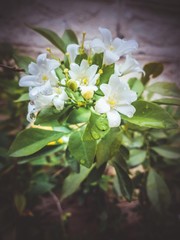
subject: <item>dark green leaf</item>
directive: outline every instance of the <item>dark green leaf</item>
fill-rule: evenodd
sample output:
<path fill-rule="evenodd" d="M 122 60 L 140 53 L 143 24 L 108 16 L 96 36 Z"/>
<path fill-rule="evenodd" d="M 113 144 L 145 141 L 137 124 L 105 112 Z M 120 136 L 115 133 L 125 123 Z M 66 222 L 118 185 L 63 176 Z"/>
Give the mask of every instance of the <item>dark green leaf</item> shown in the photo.
<path fill-rule="evenodd" d="M 100 84 L 104 83 L 108 83 L 109 81 L 110 76 L 114 73 L 114 64 L 109 65 L 105 66 L 102 68 L 103 72 L 100 76 Z"/>
<path fill-rule="evenodd" d="M 92 112 L 88 109 L 81 107 L 83 108 L 75 109 L 70 113 L 70 114 L 67 120 L 68 123 L 73 124 L 81 123 L 86 122 L 89 120 L 91 113 Z"/>
<path fill-rule="evenodd" d="M 157 99 L 152 101 L 158 104 L 167 105 L 171 105 L 180 106 L 180 99 L 176 98 L 160 98 L 162 99 Z"/>
<path fill-rule="evenodd" d="M 37 27 L 29 25 L 29 27 L 33 30 L 37 32 L 43 36 L 50 41 L 50 42 L 64 53 L 66 52 L 66 47 L 64 42 L 56 33 L 51 30 L 45 28 Z"/>
<path fill-rule="evenodd" d="M 74 44 L 72 43 L 78 44 L 78 40 L 75 33 L 71 30 L 70 29 L 66 29 L 68 30 L 65 30 L 64 35 L 63 33 L 62 39 L 65 44 L 66 47 L 66 49 L 69 44 Z"/>
<path fill-rule="evenodd" d="M 103 59 L 103 53 L 98 53 L 94 54 L 94 55 L 92 59 L 92 64 L 96 64 L 97 65 L 101 68 L 102 67 Z"/>
<path fill-rule="evenodd" d="M 161 176 L 153 169 L 152 168 L 149 172 L 147 179 L 147 186 L 146 184 L 147 190 L 147 194 L 149 199 L 153 206 L 158 212 L 163 213 L 167 210 L 170 204 L 171 199 L 169 190 L 165 182 Z"/>
<path fill-rule="evenodd" d="M 131 118 L 125 117 L 127 116 L 122 116 L 123 119 L 126 120 L 131 123 L 138 125 L 142 127 L 159 128 L 177 128 L 178 126 L 176 122 L 166 110 L 158 106 L 157 104 L 144 101 L 140 100 L 133 103 L 133 104 L 136 109 L 136 111 L 133 117 Z"/>
<path fill-rule="evenodd" d="M 19 67 L 25 70 L 26 73 L 28 73 L 28 65 L 32 62 L 34 62 L 34 59 L 28 56 L 18 55 L 19 54 L 14 54 L 13 57 L 15 61 L 18 66 Z"/>
<path fill-rule="evenodd" d="M 61 200 L 62 200 L 73 194 L 76 190 L 77 191 L 80 185 L 85 179 L 94 167 L 94 165 L 93 164 L 91 168 L 87 168 L 81 165 L 80 168 L 80 172 L 78 173 L 74 173 L 70 174 L 67 178 L 65 178 L 63 185 L 61 196 Z"/>
<path fill-rule="evenodd" d="M 145 76 L 142 76 L 142 80 L 141 78 L 143 84 L 145 85 L 149 81 L 151 77 L 154 78 L 160 75 L 163 71 L 163 64 L 154 62 L 150 63 L 149 63 L 145 65 L 143 69 L 145 72 Z"/>
<path fill-rule="evenodd" d="M 147 154 L 145 150 L 137 149 L 131 149 L 130 152 L 130 157 L 127 162 L 130 167 L 134 167 L 141 164 L 145 161 L 146 157 L 146 153 Z"/>
<path fill-rule="evenodd" d="M 92 140 L 93 141 L 84 141 L 82 137 L 83 135 L 83 131 L 77 131 L 73 133 L 72 133 L 69 139 L 69 142 L 68 147 L 71 154 L 79 163 L 89 168 L 93 165 L 91 164 L 93 164 L 96 151 L 96 141 Z"/>
<path fill-rule="evenodd" d="M 131 201 L 132 197 L 133 187 L 131 179 L 129 177 L 127 172 L 123 169 L 119 163 L 118 159 L 112 162 L 112 163 L 116 171 L 117 176 L 120 189 L 121 192 L 124 197 L 129 201 Z"/>
<path fill-rule="evenodd" d="M 150 148 L 152 149 L 159 155 L 165 158 L 172 159 L 180 159 L 180 148 L 176 147 L 174 147 L 162 145 L 163 146 L 155 147 Z"/>
<path fill-rule="evenodd" d="M 32 154 L 38 151 L 48 144 L 49 142 L 58 140 L 60 138 L 64 135 L 64 133 L 52 131 L 50 131 L 34 128 L 28 128 L 30 129 L 26 129 L 19 133 L 14 141 L 11 146 L 9 150 L 9 155 L 13 157 L 18 157 L 27 156 Z"/>

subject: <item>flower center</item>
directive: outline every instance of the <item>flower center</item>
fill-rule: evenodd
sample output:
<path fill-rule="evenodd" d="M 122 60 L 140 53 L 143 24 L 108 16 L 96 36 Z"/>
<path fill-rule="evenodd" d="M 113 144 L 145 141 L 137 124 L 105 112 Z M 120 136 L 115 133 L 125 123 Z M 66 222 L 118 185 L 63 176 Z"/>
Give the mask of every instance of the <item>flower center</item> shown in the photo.
<path fill-rule="evenodd" d="M 113 98 L 109 98 L 108 101 L 107 101 L 110 106 L 113 107 L 116 105 L 116 102 Z"/>
<path fill-rule="evenodd" d="M 45 81 L 49 80 L 48 79 L 48 76 L 45 74 L 42 75 L 42 80 Z"/>
<path fill-rule="evenodd" d="M 85 79 L 84 77 L 81 81 L 81 85 L 82 84 L 86 86 L 88 85 L 88 80 L 86 76 Z"/>
<path fill-rule="evenodd" d="M 54 89 L 57 94 L 61 94 L 62 92 L 61 88 L 55 87 Z"/>
<path fill-rule="evenodd" d="M 110 45 L 109 48 L 110 51 L 113 51 L 114 50 L 114 46 Z"/>

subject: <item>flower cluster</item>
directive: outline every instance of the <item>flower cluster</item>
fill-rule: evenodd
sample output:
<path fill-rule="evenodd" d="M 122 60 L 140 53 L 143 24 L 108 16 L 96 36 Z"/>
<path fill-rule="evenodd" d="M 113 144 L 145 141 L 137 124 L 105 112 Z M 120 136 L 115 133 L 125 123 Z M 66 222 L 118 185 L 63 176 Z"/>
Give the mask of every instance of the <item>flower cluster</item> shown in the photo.
<path fill-rule="evenodd" d="M 20 79 L 19 85 L 22 87 L 29 87 L 29 95 L 30 101 L 28 107 L 27 121 L 31 122 L 34 121 L 38 112 L 47 107 L 53 106 L 60 111 L 67 105 L 72 105 L 76 107 L 89 107 L 98 114 L 106 114 L 110 128 L 119 126 L 121 122 L 121 113 L 129 117 L 133 116 L 135 112 L 135 108 L 130 104 L 138 99 L 135 92 L 131 90 L 127 82 L 121 77 L 127 74 L 134 72 L 143 72 L 139 64 L 131 55 L 133 51 L 137 50 L 138 46 L 137 42 L 133 40 L 126 40 L 118 38 L 113 39 L 110 31 L 105 28 L 98 28 L 102 36 L 102 39 L 85 40 L 85 34 L 83 34 L 83 39 L 81 44 L 69 44 L 67 47 L 65 57 L 63 61 L 61 61 L 50 52 L 51 59 L 47 58 L 47 53 L 40 54 L 37 58 L 36 63 L 30 63 L 28 68 L 29 74 L 24 76 Z M 108 70 L 109 74 L 105 74 Z"/>

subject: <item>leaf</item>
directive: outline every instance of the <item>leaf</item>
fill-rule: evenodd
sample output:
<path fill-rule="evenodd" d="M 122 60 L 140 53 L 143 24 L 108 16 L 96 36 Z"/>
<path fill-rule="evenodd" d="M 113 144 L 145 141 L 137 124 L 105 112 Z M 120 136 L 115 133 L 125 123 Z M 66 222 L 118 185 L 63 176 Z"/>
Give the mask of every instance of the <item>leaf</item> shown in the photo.
<path fill-rule="evenodd" d="M 92 64 L 96 64 L 97 65 L 101 68 L 102 67 L 103 59 L 103 53 L 95 53 L 92 59 Z"/>
<path fill-rule="evenodd" d="M 100 84 L 104 83 L 108 83 L 109 81 L 110 76 L 114 73 L 114 64 L 109 65 L 105 66 L 102 68 L 103 72 L 100 76 Z"/>
<path fill-rule="evenodd" d="M 28 101 L 30 100 L 29 97 L 29 93 L 26 93 L 22 94 L 17 100 L 13 101 L 17 103 L 19 102 Z"/>
<path fill-rule="evenodd" d="M 9 155 L 12 157 L 18 157 L 27 156 L 32 154 L 38 151 L 48 144 L 49 142 L 58 140 L 58 139 L 64 135 L 64 133 L 60 132 L 50 131 L 34 128 L 30 128 L 22 131 L 18 134 L 11 146 L 9 150 Z"/>
<path fill-rule="evenodd" d="M 22 194 L 15 194 L 14 199 L 14 204 L 15 204 L 17 211 L 18 209 L 19 214 L 22 214 L 26 206 L 26 199 L 24 195 Z"/>
<path fill-rule="evenodd" d="M 146 88 L 146 90 L 151 92 L 159 94 L 163 96 L 178 97 L 179 99 L 180 95 L 180 90 L 176 84 L 171 82 L 157 82 L 153 84 L 152 84 Z"/>
<path fill-rule="evenodd" d="M 97 167 L 101 166 L 104 163 L 108 161 L 115 155 L 116 155 L 119 150 L 121 143 L 121 134 L 119 130 L 119 128 L 111 128 L 110 130 L 104 138 L 98 143 L 97 148 L 96 156 L 97 162 Z"/>
<path fill-rule="evenodd" d="M 35 177 L 31 183 L 30 189 L 29 190 L 30 194 L 34 196 L 37 195 L 41 195 L 47 192 L 49 192 L 54 188 L 54 184 L 51 183 L 48 175 L 44 173 L 41 173 L 36 176 Z"/>
<path fill-rule="evenodd" d="M 68 30 L 65 30 L 64 35 L 63 33 L 62 39 L 66 47 L 66 49 L 69 44 L 75 44 L 73 43 L 78 44 L 78 40 L 75 33 L 71 30 L 70 29 L 66 29 Z"/>
<path fill-rule="evenodd" d="M 17 54 L 13 54 L 13 57 L 15 61 L 18 66 L 19 67 L 25 70 L 25 73 L 28 73 L 28 65 L 32 62 L 34 62 L 34 59 L 28 56 L 25 56 Z"/>
<path fill-rule="evenodd" d="M 57 123 L 57 120 L 60 114 L 60 112 L 56 109 L 52 107 L 47 107 L 49 108 L 45 108 L 40 111 L 36 118 L 35 124 L 38 125 L 50 125 L 51 127 L 52 123 L 52 122 L 56 121 Z"/>
<path fill-rule="evenodd" d="M 66 47 L 64 42 L 56 33 L 51 30 L 45 28 L 37 27 L 30 25 L 28 25 L 31 29 L 37 32 L 43 36 L 50 41 L 50 42 L 64 53 L 66 52 Z"/>
<path fill-rule="evenodd" d="M 175 147 L 163 145 L 164 146 L 154 147 L 150 148 L 153 150 L 159 155 L 165 158 L 172 159 L 180 159 L 180 149 L 177 147 Z"/>
<path fill-rule="evenodd" d="M 145 72 L 145 76 L 141 76 L 143 77 L 141 79 L 143 84 L 146 85 L 148 81 L 149 81 L 151 77 L 154 78 L 160 75 L 163 71 L 163 64 L 154 62 L 150 63 L 149 63 L 145 65 L 143 69 Z"/>
<path fill-rule="evenodd" d="M 177 128 L 178 126 L 176 122 L 166 110 L 158 106 L 157 104 L 148 102 L 141 100 L 134 102 L 133 105 L 135 107 L 136 111 L 133 117 L 131 118 L 129 118 L 123 115 L 122 116 L 123 119 L 126 120 L 131 123 L 138 125 L 142 127 L 159 128 L 171 129 L 172 128 Z"/>
<path fill-rule="evenodd" d="M 97 140 L 101 138 L 106 135 L 109 130 L 108 120 L 107 119 L 105 115 L 99 115 L 95 113 L 91 112 L 91 116 L 90 118 L 87 126 L 84 133 L 83 138 L 85 141 L 90 140 Z"/>
<path fill-rule="evenodd" d="M 56 76 L 57 76 L 59 80 L 61 80 L 65 78 L 64 72 L 63 72 L 62 68 L 59 67 L 55 69 Z"/>
<path fill-rule="evenodd" d="M 165 105 L 171 105 L 180 106 L 180 99 L 176 98 L 163 98 L 159 99 L 153 100 L 154 103 Z"/>
<path fill-rule="evenodd" d="M 163 213 L 167 210 L 170 204 L 171 200 L 171 198 L 169 190 L 165 182 L 161 176 L 153 169 L 151 169 L 148 174 L 146 186 L 147 188 L 147 194 L 149 199 L 152 204 L 152 205 L 158 212 Z"/>
<path fill-rule="evenodd" d="M 84 141 L 83 138 L 83 131 L 77 131 L 73 133 L 72 133 L 69 139 L 69 142 L 68 147 L 71 154 L 79 163 L 89 168 L 91 167 L 94 161 L 96 150 L 96 141 L 92 140 L 93 141 Z"/>
<path fill-rule="evenodd" d="M 144 88 L 144 87 L 141 81 L 142 80 L 140 80 L 136 78 L 130 78 L 128 81 L 128 83 L 131 89 L 132 90 L 136 92 L 138 97 L 141 96 L 142 92 L 143 94 Z"/>
<path fill-rule="evenodd" d="M 126 199 L 126 200 L 131 201 L 132 197 L 133 187 L 132 182 L 127 173 L 121 166 L 117 158 L 116 160 L 112 162 L 112 164 L 114 167 L 116 171 L 117 176 L 120 189 L 120 191 L 122 194 Z"/>
<path fill-rule="evenodd" d="M 145 150 L 137 149 L 131 149 L 130 152 L 130 157 L 127 162 L 130 167 L 134 167 L 141 164 L 145 161 L 147 152 Z"/>
<path fill-rule="evenodd" d="M 89 120 L 91 113 L 92 112 L 88 109 L 82 107 L 82 108 L 72 110 L 72 111 L 69 116 L 67 120 L 68 123 L 73 124 L 81 123 L 86 122 Z"/>
<path fill-rule="evenodd" d="M 63 200 L 77 191 L 80 185 L 86 178 L 91 171 L 94 167 L 96 165 L 92 165 L 92 167 L 91 168 L 87 168 L 81 165 L 80 168 L 80 172 L 78 173 L 73 173 L 66 177 L 63 183 L 62 191 L 61 196 L 61 201 Z"/>

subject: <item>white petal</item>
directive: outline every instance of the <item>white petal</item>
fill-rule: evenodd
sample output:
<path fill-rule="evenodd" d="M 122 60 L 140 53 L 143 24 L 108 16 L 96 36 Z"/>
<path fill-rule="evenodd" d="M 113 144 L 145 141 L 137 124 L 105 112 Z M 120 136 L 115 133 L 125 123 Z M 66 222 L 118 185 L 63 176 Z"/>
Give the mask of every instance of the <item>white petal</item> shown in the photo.
<path fill-rule="evenodd" d="M 89 67 L 89 64 L 87 60 L 85 59 L 83 59 L 80 65 L 80 71 L 81 73 L 86 72 Z"/>
<path fill-rule="evenodd" d="M 31 62 L 28 66 L 28 72 L 33 75 L 37 75 L 39 72 L 39 70 L 37 64 L 33 62 Z"/>
<path fill-rule="evenodd" d="M 33 103 L 29 102 L 28 107 L 28 112 L 27 117 L 26 117 L 28 122 L 32 122 L 36 119 L 35 118 L 34 114 L 39 111 L 36 110 L 36 107 Z"/>
<path fill-rule="evenodd" d="M 119 60 L 119 56 L 115 53 L 109 50 L 106 50 L 104 53 L 104 57 L 103 62 L 104 64 L 109 65 L 113 63 L 114 63 Z"/>
<path fill-rule="evenodd" d="M 115 109 L 119 112 L 129 117 L 129 118 L 133 117 L 134 114 L 136 110 L 134 107 L 135 106 L 129 105 L 123 105 L 119 106 L 116 106 Z"/>
<path fill-rule="evenodd" d="M 64 107 L 64 102 L 60 97 L 56 96 L 55 96 L 53 100 L 53 103 L 57 110 L 62 110 Z"/>
<path fill-rule="evenodd" d="M 112 110 L 108 112 L 107 113 L 107 117 L 109 125 L 109 127 L 118 127 L 119 126 L 121 122 L 121 118 L 119 114 L 116 110 Z"/>
<path fill-rule="evenodd" d="M 20 79 L 19 84 L 19 86 L 24 87 L 37 86 L 41 85 L 39 81 L 38 83 L 38 77 L 36 76 L 35 76 L 28 75 L 24 76 Z"/>
<path fill-rule="evenodd" d="M 47 70 L 50 71 L 54 70 L 60 66 L 60 62 L 57 61 L 53 59 L 47 59 Z"/>
<path fill-rule="evenodd" d="M 129 41 L 123 40 L 122 41 L 120 45 L 116 50 L 116 52 L 119 56 L 119 57 L 129 53 L 133 51 L 137 50 L 138 46 L 137 42 L 133 40 L 127 40 Z"/>
<path fill-rule="evenodd" d="M 67 47 L 67 53 L 69 53 L 70 58 L 71 62 L 74 62 L 77 55 L 78 55 L 79 45 L 75 44 L 69 44 Z"/>
<path fill-rule="evenodd" d="M 100 26 L 99 30 L 103 38 L 103 40 L 105 44 L 106 45 L 110 45 L 112 41 L 112 35 L 110 31 L 111 30 L 109 30 L 106 28 L 101 28 Z"/>
<path fill-rule="evenodd" d="M 103 92 L 106 97 L 108 97 L 111 93 L 111 86 L 108 84 L 101 84 L 100 87 L 101 91 Z"/>
<path fill-rule="evenodd" d="M 96 102 L 95 107 L 95 111 L 99 113 L 108 113 L 106 112 L 110 111 L 110 105 L 107 103 L 105 98 L 103 97 L 101 98 Z"/>
<path fill-rule="evenodd" d="M 71 63 L 70 65 L 70 69 L 69 74 L 72 79 L 77 80 L 78 80 L 78 77 L 80 73 L 80 69 L 79 65 L 75 63 Z"/>
<path fill-rule="evenodd" d="M 92 39 L 91 46 L 92 50 L 93 49 L 95 53 L 99 53 L 104 52 L 105 48 L 105 46 L 102 40 L 100 39 L 94 39 L 93 41 Z"/>
<path fill-rule="evenodd" d="M 88 77 L 89 78 L 93 78 L 95 75 L 97 71 L 98 67 L 98 66 L 94 64 L 95 65 L 92 65 L 87 69 L 86 74 Z"/>
<path fill-rule="evenodd" d="M 38 56 L 36 61 L 39 67 L 43 64 L 47 63 L 46 62 L 47 57 L 47 53 L 42 53 L 44 54 L 41 54 Z"/>

